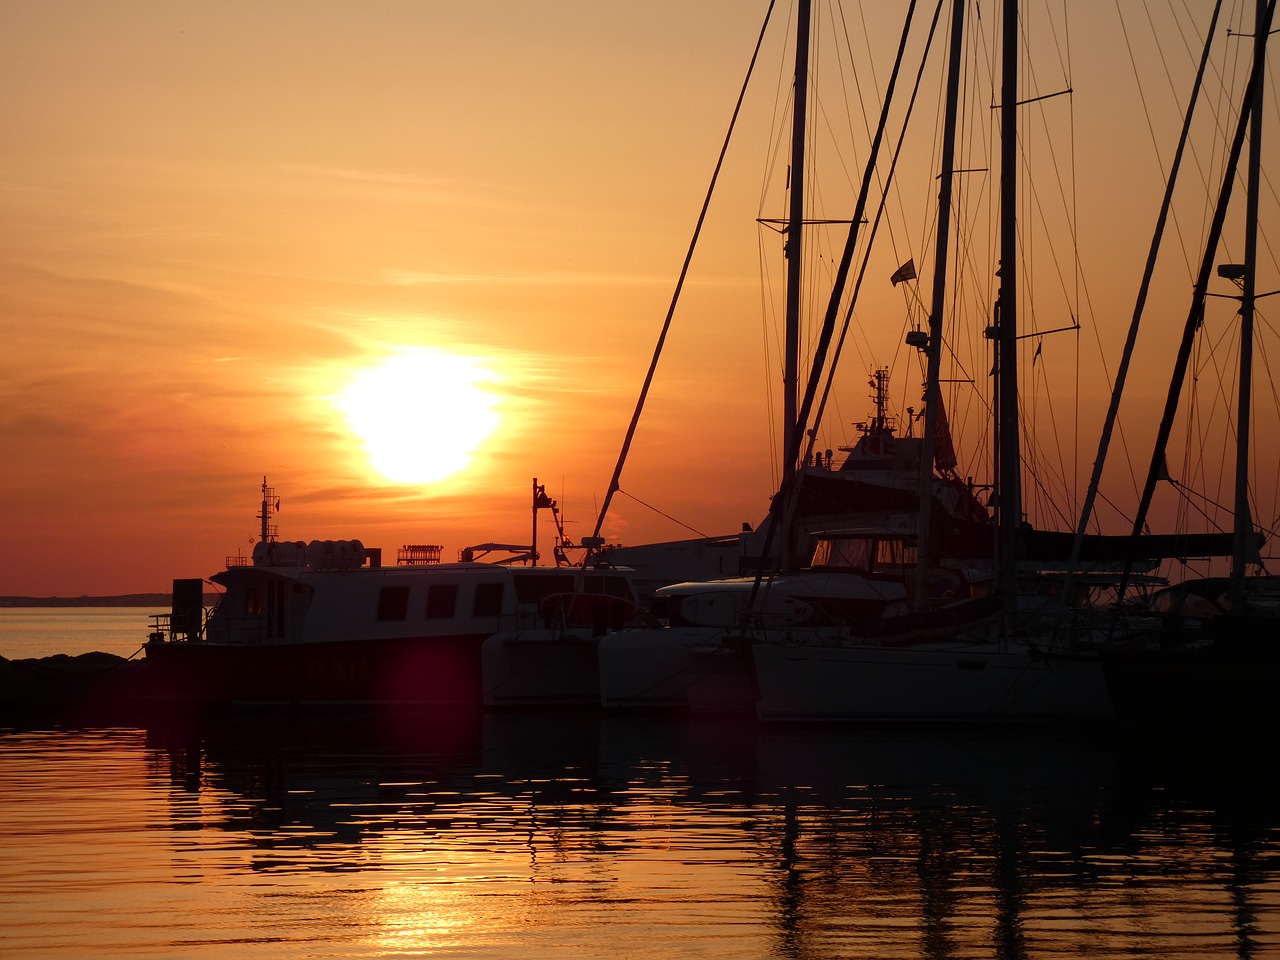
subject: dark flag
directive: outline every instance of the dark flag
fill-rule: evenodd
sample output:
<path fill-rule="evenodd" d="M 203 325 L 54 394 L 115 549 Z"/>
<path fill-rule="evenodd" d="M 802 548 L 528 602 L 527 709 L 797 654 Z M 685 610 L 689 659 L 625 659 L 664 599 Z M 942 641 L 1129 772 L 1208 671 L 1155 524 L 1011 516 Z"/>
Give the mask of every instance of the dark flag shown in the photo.
<path fill-rule="evenodd" d="M 898 283 L 911 280 L 917 277 L 913 259 L 910 259 L 898 268 L 891 276 L 891 282 L 895 287 Z"/>
<path fill-rule="evenodd" d="M 944 406 L 939 395 L 937 415 L 935 426 L 935 446 L 934 461 L 937 469 L 944 472 L 952 470 L 957 464 L 957 459 L 949 426 Z"/>

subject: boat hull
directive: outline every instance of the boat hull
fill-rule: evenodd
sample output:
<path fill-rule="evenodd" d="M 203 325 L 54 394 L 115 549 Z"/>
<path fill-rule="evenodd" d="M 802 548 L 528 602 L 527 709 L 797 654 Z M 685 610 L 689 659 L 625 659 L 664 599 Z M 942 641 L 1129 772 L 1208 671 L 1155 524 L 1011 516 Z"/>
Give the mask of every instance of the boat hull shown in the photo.
<path fill-rule="evenodd" d="M 495 634 L 484 641 L 481 652 L 483 669 L 484 701 L 487 706 L 498 708 L 575 707 L 597 708 L 600 700 L 597 648 L 600 639 L 587 630 L 577 631 L 539 628 L 521 631 L 507 631 Z"/>
<path fill-rule="evenodd" d="M 724 630 L 702 627 L 679 628 L 628 629 L 604 636 L 598 646 L 600 706 L 615 711 L 650 711 L 719 714 L 751 713 L 754 709 L 755 693 L 749 656 L 740 649 L 724 644 Z"/>
<path fill-rule="evenodd" d="M 201 642 L 151 642 L 146 645 L 147 691 L 151 699 L 202 704 L 321 705 L 328 704 L 477 705 L 482 702 L 480 647 L 485 635 L 462 635 L 290 643 L 224 644 Z"/>
<path fill-rule="evenodd" d="M 759 695 L 757 713 L 763 721 L 1043 721 L 1106 720 L 1113 714 L 1102 664 L 1094 656 L 1043 655 L 1017 643 L 900 645 L 855 644 L 847 646 L 761 642 L 751 646 Z"/>
<path fill-rule="evenodd" d="M 1276 696 L 1280 686 L 1280 619 L 1273 617 L 1220 617 L 1207 622 L 1195 645 L 1103 650 L 1101 656 L 1119 719 L 1129 724 L 1178 727 L 1199 730 L 1275 723 Z"/>

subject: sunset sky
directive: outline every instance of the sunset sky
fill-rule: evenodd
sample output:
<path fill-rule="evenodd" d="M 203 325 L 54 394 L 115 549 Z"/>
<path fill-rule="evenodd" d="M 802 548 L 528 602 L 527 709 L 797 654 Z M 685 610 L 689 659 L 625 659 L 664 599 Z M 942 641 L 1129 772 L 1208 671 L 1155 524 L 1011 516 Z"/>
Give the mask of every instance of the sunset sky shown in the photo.
<path fill-rule="evenodd" d="M 442 543 L 447 560 L 469 543 L 528 541 L 529 482 L 536 476 L 561 503 L 573 538 L 590 535 L 768 2 L 659 0 L 645 4 L 308 0 L 304 2 L 0 0 L 0 437 L 0 595 L 65 595 L 167 590 L 172 577 L 208 576 L 251 545 L 263 475 L 280 495 L 282 539 L 356 538 L 390 552 L 403 543 Z M 1024 15 L 1037 63 L 1026 98 L 1072 87 L 1074 95 L 1031 110 L 1023 154 L 1057 171 L 1024 201 L 1030 329 L 1052 330 L 1079 316 L 1082 333 L 1028 340 L 1025 403 L 1041 450 L 1064 461 L 1065 478 L 1043 492 L 1064 514 L 1089 472 L 1100 422 L 1211 3 L 1174 4 L 1178 12 L 1100 0 L 1036 3 Z M 791 3 L 779 2 L 629 464 L 604 534 L 623 544 L 733 531 L 762 519 L 775 486 L 779 380 L 775 314 L 782 281 L 781 238 L 755 220 L 784 215 Z M 920 375 L 902 335 L 931 287 L 940 40 L 879 234 L 820 446 L 839 447 L 869 413 L 867 371 L 881 364 L 893 369 L 895 413 L 918 403 Z M 838 158 L 815 161 L 812 217 L 847 220 L 907 3 L 821 2 L 815 141 L 853 141 Z M 1219 37 L 1210 118 L 1175 239 L 1182 244 L 1153 298 L 1162 324 L 1143 355 L 1126 462 L 1110 473 L 1110 497 L 1122 510 L 1150 453 L 1148 437 L 1206 216 L 1202 183 L 1214 183 L 1223 147 L 1207 135 L 1232 123 L 1223 84 L 1239 99 L 1247 42 Z M 965 474 L 986 480 L 981 405 L 956 393 L 954 414 Z M 971 7 L 975 74 L 989 68 L 997 46 L 997 10 Z M 977 168 L 994 129 L 989 88 L 969 116 L 965 166 Z M 812 227 L 818 290 L 845 227 Z M 954 342 L 980 352 L 984 293 L 955 311 L 971 328 Z M 965 203 L 989 233 L 995 160 Z M 1273 416 L 1262 424 L 1262 476 L 1278 474 Z M 989 286 L 989 244 L 969 250 L 967 269 Z M 1275 253 L 1263 240 L 1259 292 L 1276 289 Z M 956 365 L 985 387 L 986 361 L 957 349 Z M 1232 29 L 1250 30 L 1253 3 L 1226 4 Z M 887 279 L 909 257 L 922 275 L 910 290 Z M 1230 307 L 1217 306 L 1216 341 L 1228 342 Z M 1275 523 L 1275 492 L 1266 489 L 1258 520 Z M 1193 468 L 1218 483 L 1217 454 Z M 1243 256 L 1237 233 L 1222 261 Z M 1271 180 L 1262 221 L 1276 212 Z M 1227 362 L 1205 354 L 1200 373 Z M 1259 376 L 1273 399 L 1263 351 Z M 1122 533 L 1115 509 L 1102 521 Z M 1277 114 L 1273 79 L 1266 116 Z M 1050 409 L 1048 388 L 1067 394 Z"/>

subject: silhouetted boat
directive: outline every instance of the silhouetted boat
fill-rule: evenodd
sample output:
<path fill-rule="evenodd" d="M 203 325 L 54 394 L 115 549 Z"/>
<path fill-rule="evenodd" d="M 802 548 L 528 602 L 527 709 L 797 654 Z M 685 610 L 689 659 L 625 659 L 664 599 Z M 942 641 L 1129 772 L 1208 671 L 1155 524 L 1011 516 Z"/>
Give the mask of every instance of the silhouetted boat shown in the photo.
<path fill-rule="evenodd" d="M 1274 14 L 1274 0 L 1256 3 L 1251 69 L 1229 145 L 1223 153 L 1224 167 L 1150 464 L 1133 528 L 1135 535 L 1144 532 L 1157 484 L 1167 477 L 1166 452 L 1197 332 L 1205 322 L 1205 308 L 1210 284 L 1242 151 L 1249 142 L 1244 220 L 1244 263 L 1219 265 L 1215 274 L 1238 288 L 1240 341 L 1235 432 L 1235 480 L 1231 514 L 1233 525 L 1230 576 L 1191 578 L 1156 594 L 1147 608 L 1120 611 L 1101 650 L 1118 715 L 1126 721 L 1177 732 L 1224 728 L 1238 730 L 1275 722 L 1274 695 L 1280 684 L 1280 579 L 1265 572 L 1260 551 L 1265 538 L 1252 519 L 1248 484 L 1252 437 L 1254 319 L 1257 281 L 1262 112 L 1267 43 Z M 1185 117 L 1178 158 L 1187 140 L 1217 21 L 1216 8 Z M 1121 371 L 1128 363 L 1141 314 L 1136 310 Z M 1089 495 L 1093 493 L 1106 454 L 1105 433 Z M 1124 383 L 1118 377 L 1109 417 L 1113 421 Z M 1175 161 L 1166 190 L 1166 209 L 1179 169 Z M 1158 249 L 1159 227 L 1151 253 Z"/>
<path fill-rule="evenodd" d="M 207 615 L 202 605 L 200 580 L 176 580 L 172 613 L 159 619 L 146 645 L 147 691 L 152 699 L 202 703 L 479 705 L 483 699 L 481 643 L 499 631 L 557 622 L 590 630 L 619 626 L 633 615 L 637 599 L 627 572 L 606 567 L 532 566 L 475 562 L 439 563 L 439 547 L 416 545 L 401 548 L 395 565 L 382 566 L 380 551 L 366 549 L 359 541 L 279 542 L 271 524 L 274 496 L 264 478 L 260 538 L 250 559 L 234 560 L 210 580 L 226 591 Z"/>
<path fill-rule="evenodd" d="M 655 603 L 670 603 L 668 631 L 640 629 L 611 634 L 601 642 L 601 694 L 605 706 L 683 708 L 698 711 L 747 706 L 765 720 L 1052 720 L 1105 718 L 1111 710 L 1100 664 L 1095 654 L 1048 654 L 1042 625 L 1024 623 L 1018 561 L 1029 560 L 1019 494 L 1021 465 L 1016 401 L 1015 236 L 1012 218 L 1016 198 L 1006 193 L 1000 297 L 993 329 L 1000 346 L 1001 416 L 995 521 L 976 500 L 971 487 L 955 479 L 939 389 L 942 297 L 945 288 L 953 140 L 944 147 L 931 330 L 907 338 L 929 361 L 923 437 L 894 437 L 881 426 L 868 432 L 839 469 L 800 450 L 820 378 L 875 159 L 874 146 L 803 401 L 786 415 L 782 481 L 767 530 L 782 546 L 763 555 L 775 569 L 766 577 L 670 586 L 657 591 Z M 1005 191 L 1012 191 L 1017 52 L 1006 46 Z M 964 4 L 956 3 L 945 130 L 954 131 Z M 806 57 L 808 3 L 800 4 L 797 65 Z M 816 534 L 827 552 L 801 569 L 805 541 Z M 787 256 L 798 256 L 795 186 Z M 796 125 L 802 125 L 804 67 L 797 66 Z M 1004 28 L 1011 41 L 1016 37 L 1016 4 L 1008 3 Z M 880 143 L 894 80 L 875 142 Z M 881 403 L 872 424 L 883 423 Z"/>

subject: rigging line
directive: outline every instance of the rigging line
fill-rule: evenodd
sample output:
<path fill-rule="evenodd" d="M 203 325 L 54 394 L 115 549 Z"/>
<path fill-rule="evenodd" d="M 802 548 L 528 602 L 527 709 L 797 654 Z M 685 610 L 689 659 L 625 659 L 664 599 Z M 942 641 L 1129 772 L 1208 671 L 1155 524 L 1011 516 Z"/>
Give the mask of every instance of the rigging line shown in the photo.
<path fill-rule="evenodd" d="M 894 184 L 894 175 L 906 136 L 907 129 L 922 82 L 923 76 L 941 13 L 943 0 L 937 0 L 914 83 L 898 138 L 875 215 L 871 223 L 860 269 L 845 311 L 840 333 L 833 350 L 823 391 L 814 411 L 814 423 L 821 421 L 833 385 L 835 373 L 851 323 L 854 310 L 870 260 L 870 253 L 888 201 L 888 187 Z"/>
<path fill-rule="evenodd" d="M 1220 411 L 1230 429 L 1226 431 L 1215 431 L 1214 436 L 1223 447 L 1213 462 L 1220 464 L 1216 482 L 1220 489 L 1224 482 L 1222 470 L 1234 460 L 1227 451 L 1239 432 L 1239 425 L 1234 418 L 1230 396 L 1237 388 L 1237 381 L 1232 379 L 1237 371 L 1231 359 L 1234 352 L 1236 326 L 1227 322 L 1216 338 L 1211 340 L 1206 336 L 1202 337 L 1201 349 L 1208 354 L 1207 364 L 1197 367 L 1194 381 L 1198 387 L 1203 379 L 1202 373 L 1207 367 L 1212 369 L 1212 402 L 1208 414 L 1209 421 L 1216 419 Z M 1202 431 L 1194 444 L 1190 442 L 1191 433 L 1188 429 L 1188 457 L 1193 449 L 1198 455 L 1198 463 L 1202 469 L 1203 482 L 1208 484 L 1208 476 L 1203 471 L 1208 448 Z"/>
<path fill-rule="evenodd" d="M 1173 162 L 1166 180 L 1166 189 L 1151 242 L 1131 321 L 1099 444 L 1098 451 L 1072 547 L 1068 577 L 1078 561 L 1104 467 L 1108 447 L 1118 413 L 1121 398 L 1133 352 L 1168 214 L 1172 204 L 1173 194 L 1202 81 L 1211 50 L 1222 0 L 1217 0 L 1209 28 Z M 1141 520 L 1146 520 L 1143 508 Z"/>
<path fill-rule="evenodd" d="M 1115 0 L 1117 16 L 1133 73 L 1138 95 L 1142 108 L 1157 165 L 1162 177 L 1168 180 L 1160 150 L 1141 72 L 1139 69 L 1128 27 L 1124 17 L 1121 0 Z M 1178 246 L 1182 254 L 1188 274 L 1192 274 L 1192 263 L 1176 212 L 1172 213 L 1173 228 L 1178 240 Z M 1203 181 L 1204 173 L 1199 166 L 1198 156 L 1193 149 L 1193 158 Z M 1216 0 L 1214 18 L 1215 23 L 1218 11 L 1221 5 L 1221 0 Z M 1150 11 L 1148 10 L 1148 21 L 1150 25 Z"/>
<path fill-rule="evenodd" d="M 852 259 L 882 137 L 886 127 L 899 71 L 915 14 L 916 0 L 909 1 L 894 67 L 884 100 L 873 145 L 864 168 L 864 175 L 841 262 L 837 287 L 832 293 L 824 319 L 823 349 L 827 348 L 839 306 L 841 293 Z M 779 528 L 783 528 L 781 536 L 791 538 L 790 526 L 796 506 L 803 473 L 795 472 L 783 484 L 790 484 L 791 489 L 779 489 L 770 508 L 770 521 L 762 552 L 763 557 L 770 557 Z M 805 394 L 797 414 L 797 420 L 790 432 L 790 447 L 784 451 L 785 462 L 798 463 L 803 435 L 808 431 L 810 438 L 804 459 L 811 457 L 816 430 L 805 431 L 812 407 L 816 386 L 821 377 L 821 367 L 813 366 L 807 379 Z M 748 607 L 754 609 L 766 571 L 762 562 L 749 596 Z M 789 550 L 784 541 L 784 548 L 776 551 L 770 574 L 779 570 Z M 938 0 L 929 34 L 931 42 L 943 0 Z M 838 348 L 828 369 L 827 386 L 829 391 L 838 355 Z M 856 286 L 846 314 L 845 328 L 852 312 L 857 292 Z M 869 251 L 879 219 L 878 214 L 865 248 Z M 818 424 L 826 393 L 812 422 Z M 919 88 L 920 73 L 918 74 L 911 102 Z M 864 272 L 867 259 L 864 255 L 863 266 Z M 922 58 L 920 74 L 926 58 Z M 880 210 L 885 201 L 882 194 Z"/>
<path fill-rule="evenodd" d="M 860 186 L 852 222 L 824 319 L 821 337 L 799 414 L 796 433 L 798 439 L 813 407 L 814 397 L 824 369 L 833 375 L 836 357 L 832 356 L 830 366 L 827 366 L 827 357 L 849 271 L 852 265 L 860 224 L 863 219 L 879 152 L 888 123 L 891 105 L 914 16 L 915 0 L 908 7 L 894 68 L 887 87 L 880 117 Z M 814 417 L 806 457 L 812 454 L 817 425 L 821 419 L 819 415 Z M 869 252 L 870 243 L 869 239 L 864 249 Z M 854 306 L 852 298 L 848 309 Z M 799 448 L 793 454 L 799 455 Z"/>
<path fill-rule="evenodd" d="M 818 344 L 798 419 L 796 434 L 797 439 L 813 408 L 813 402 L 818 383 L 821 379 L 850 269 L 852 264 L 862 222 L 890 112 L 901 66 L 914 17 L 915 0 L 908 7 L 898 50 L 860 185 L 852 222 L 842 254 L 834 286 L 830 295 Z M 812 453 L 820 417 L 814 419 L 805 456 L 807 460 Z M 869 251 L 869 243 L 864 249 Z"/>
<path fill-rule="evenodd" d="M 711 539 L 708 535 L 686 523 L 683 522 L 630 493 L 619 488 L 617 492 L 627 497 L 635 502 L 661 516 L 694 533 L 699 537 L 705 539 Z"/>
<path fill-rule="evenodd" d="M 905 209 L 899 185 L 893 177 L 892 169 L 887 176 L 881 174 L 878 165 L 875 173 L 877 184 L 882 193 L 882 202 L 887 205 L 888 201 L 888 191 L 892 190 L 898 211 L 905 224 L 906 218 L 902 214 Z M 904 262 L 899 247 L 899 242 L 891 218 L 886 227 L 895 265 Z M 866 24 L 866 4 L 859 4 L 862 25 L 863 37 L 869 36 Z M 865 330 L 858 330 L 863 342 L 862 344 L 868 355 L 872 354 L 870 340 Z M 873 229 L 868 239 L 863 258 L 870 256 L 871 238 L 874 238 L 877 231 Z M 873 102 L 881 102 L 877 87 Z M 901 349 L 900 344 L 894 358 L 896 366 L 897 354 Z M 869 122 L 865 124 L 869 134 L 871 130 Z M 938 10 L 941 9 L 942 0 L 938 0 Z M 859 87 L 859 98 L 865 103 Z M 872 70 L 873 84 L 876 76 Z M 910 310 L 909 303 L 904 309 Z M 935 24 L 938 15 L 935 11 Z M 931 43 L 932 27 L 929 36 Z M 873 62 L 869 55 L 868 62 Z"/>
<path fill-rule="evenodd" d="M 785 57 L 779 57 L 778 72 L 775 82 L 773 108 L 770 130 L 770 141 L 768 147 L 768 160 L 762 173 L 757 205 L 757 214 L 762 215 L 770 183 L 773 183 L 784 140 L 786 126 L 784 119 L 788 112 L 794 91 L 792 84 L 784 82 L 788 69 Z M 786 28 L 790 31 L 790 20 Z"/>
<path fill-rule="evenodd" d="M 1025 465 L 1037 488 L 1061 521 L 1068 522 L 1062 508 L 1068 497 L 1065 477 L 1061 475 L 1051 476 L 1046 480 L 1042 473 L 1050 473 L 1052 464 L 1047 456 L 1047 449 L 1040 439 L 1040 430 L 1027 430 L 1027 449 L 1024 457 Z M 1020 397 L 1020 416 L 1027 422 L 1034 424 L 1038 423 L 1039 417 L 1026 417 L 1026 407 L 1039 406 Z M 1050 425 L 1059 450 L 1059 462 L 1061 459 L 1059 433 L 1050 404 Z M 1059 488 L 1062 497 L 1051 495 L 1050 484 Z M 1041 464 L 1050 464 L 1045 470 L 1037 469 Z"/>
<path fill-rule="evenodd" d="M 1190 385 L 1187 389 L 1186 406 L 1187 412 L 1181 438 L 1182 442 L 1181 464 L 1179 473 L 1189 481 L 1202 486 L 1207 486 L 1205 470 L 1207 440 L 1203 443 L 1205 434 L 1203 405 L 1199 388 L 1198 370 L 1201 366 L 1200 357 L 1207 349 L 1203 338 L 1198 338 L 1194 346 L 1192 366 L 1193 371 Z M 1176 529 L 1187 529 L 1187 504 L 1180 501 L 1176 504 L 1175 513 Z M 1172 476 L 1166 453 L 1165 476 Z M 1215 461 L 1221 463 L 1223 454 L 1219 449 L 1214 456 Z M 1221 486 L 1220 475 L 1217 482 Z"/>
<path fill-rule="evenodd" d="M 1069 522 L 1063 511 L 1063 505 L 1071 501 L 1071 486 L 1068 482 L 1063 467 L 1064 458 L 1062 453 L 1063 443 L 1052 395 L 1048 389 L 1048 379 L 1042 363 L 1038 372 L 1040 379 L 1044 381 L 1046 400 L 1044 404 L 1048 411 L 1048 417 L 1056 455 L 1056 463 L 1046 456 L 1048 448 L 1040 440 L 1040 430 L 1032 431 L 1034 435 L 1032 440 L 1038 453 L 1042 468 L 1046 472 L 1052 471 L 1057 474 L 1052 478 L 1055 484 L 1059 486 L 1062 497 L 1061 501 L 1055 499 L 1052 504 L 1054 511 L 1062 521 Z M 1033 416 L 1031 423 L 1038 424 L 1040 416 Z M 1041 405 L 1037 402 L 1034 406 L 1038 414 Z"/>
<path fill-rule="evenodd" d="M 618 489 L 621 475 L 642 412 L 688 271 L 741 108 L 764 38 L 776 0 L 771 0 L 764 19 L 714 170 L 677 282 L 633 415 L 627 430 L 619 457 L 594 528 L 593 539 L 598 540 L 614 493 Z"/>
<path fill-rule="evenodd" d="M 1222 526 L 1216 522 L 1209 512 L 1197 504 L 1196 500 L 1201 501 L 1221 512 L 1228 512 L 1229 508 L 1222 504 L 1218 503 L 1207 496 L 1182 483 L 1174 478 L 1170 477 L 1168 482 L 1190 506 L 1194 508 L 1215 532 L 1224 532 Z"/>
<path fill-rule="evenodd" d="M 1049 222 L 1040 193 L 1033 178 L 1028 178 L 1029 203 L 1033 205 L 1047 237 L 1049 233 Z M 1056 153 L 1049 148 L 1050 163 L 1059 189 L 1058 194 L 1064 210 L 1069 208 L 1067 193 L 1063 188 L 1064 179 L 1060 170 Z M 1060 265 L 1055 257 L 1054 262 L 1060 286 L 1064 294 L 1069 294 L 1068 285 L 1065 281 Z M 1075 222 L 1069 220 L 1069 228 L 1073 249 L 1079 248 Z M 1019 146 L 1026 165 L 1030 168 L 1030 159 L 1027 155 L 1025 141 L 1019 136 Z M 1051 140 L 1048 128 L 1044 121 L 1044 115 L 1041 111 L 1041 125 L 1047 142 Z M 1051 252 L 1053 248 L 1051 241 L 1045 240 L 1049 243 Z M 1073 261 L 1078 264 L 1078 256 Z"/>
<path fill-rule="evenodd" d="M 1105 503 L 1113 509 L 1119 517 L 1127 523 L 1132 523 L 1132 517 L 1127 514 L 1119 505 L 1104 494 L 1100 492 L 1098 496 Z M 1095 523 L 1095 531 L 1101 533 L 1101 526 Z"/>
<path fill-rule="evenodd" d="M 1073 96 L 1068 106 L 1068 134 L 1070 146 L 1070 177 L 1073 271 L 1071 306 L 1077 325 L 1081 316 L 1081 291 L 1084 284 L 1079 241 L 1079 192 L 1075 105 Z M 1073 447 L 1071 497 L 1071 508 L 1074 515 L 1079 509 L 1079 495 L 1078 482 L 1080 475 L 1082 409 L 1081 350 L 1082 337 L 1078 329 L 1074 341 L 1075 360 L 1074 365 Z M 1073 64 L 1070 21 L 1067 11 L 1067 0 L 1063 0 L 1063 44 L 1065 48 L 1064 68 L 1068 87 L 1073 88 Z M 1096 319 L 1090 314 L 1089 319 L 1092 326 L 1096 326 Z"/>
<path fill-rule="evenodd" d="M 1266 348 L 1266 339 L 1259 336 L 1259 352 L 1266 373 L 1265 382 L 1269 385 L 1274 409 L 1280 411 L 1280 395 L 1277 391 L 1277 384 L 1272 372 L 1269 353 Z M 1275 331 L 1273 325 L 1260 315 L 1255 318 L 1259 321 L 1259 326 L 1265 326 L 1267 332 L 1274 336 Z M 1280 495 L 1280 491 L 1273 486 L 1272 507 L 1274 509 L 1276 499 Z M 1280 471 L 1275 471 L 1271 476 L 1280 476 Z M 1255 464 L 1256 468 L 1261 469 L 1260 464 Z M 1280 450 L 1276 450 L 1275 454 L 1280 455 Z"/>
<path fill-rule="evenodd" d="M 870 140 L 873 129 L 867 107 L 868 97 L 863 94 L 863 86 L 853 53 L 853 45 L 849 25 L 843 4 L 837 4 L 840 17 L 840 24 L 846 47 L 849 51 L 853 77 L 852 86 L 860 111 L 863 122 L 863 131 Z M 881 102 L 881 98 L 875 68 L 875 61 L 866 45 L 866 39 L 870 36 L 867 26 L 865 5 L 859 4 L 859 9 L 864 47 L 866 53 L 865 60 L 868 65 L 872 93 L 871 102 Z M 865 330 L 858 330 L 862 340 L 857 349 L 865 357 L 874 356 L 870 340 Z M 887 189 L 878 167 L 875 172 L 878 188 L 882 190 Z M 891 246 L 894 246 L 894 239 L 891 232 L 890 238 Z M 870 365 L 870 361 L 864 359 L 864 365 Z M 843 85 L 846 90 L 849 85 Z"/>
<path fill-rule="evenodd" d="M 841 96 L 844 129 L 848 131 L 850 143 L 854 143 L 855 116 L 853 92 L 858 90 L 857 105 L 862 121 L 863 132 L 871 139 L 871 128 L 866 99 L 860 95 L 858 60 L 853 51 L 852 40 L 843 4 L 837 3 L 832 9 L 832 32 L 834 45 L 841 55 L 834 57 L 838 73 L 838 90 Z M 877 92 L 875 102 L 879 101 L 874 59 L 868 55 L 866 60 L 871 77 L 873 90 Z M 849 184 L 853 185 L 855 181 L 852 171 L 842 161 L 842 166 Z M 836 401 L 836 419 L 843 426 L 846 420 Z M 865 42 L 865 11 L 860 8 L 863 16 L 864 31 L 863 36 Z M 833 444 L 838 446 L 843 434 L 842 428 L 841 437 L 834 440 Z M 871 354 L 869 341 L 866 353 Z M 839 45 L 843 38 L 843 48 Z"/>
<path fill-rule="evenodd" d="M 959 0 L 954 7 L 948 48 L 941 151 L 941 172 L 935 229 L 934 272 L 928 316 L 925 391 L 925 418 L 920 457 L 921 464 L 917 519 L 918 548 L 915 569 L 916 596 L 913 607 L 921 611 L 925 609 L 929 566 L 935 559 L 929 555 L 929 535 L 933 527 L 933 502 L 935 494 L 935 462 L 938 456 L 938 431 L 940 427 L 941 389 L 939 382 L 947 287 L 948 245 L 953 238 L 950 222 L 952 211 L 960 85 L 963 64 L 964 18 L 964 0 Z"/>
<path fill-rule="evenodd" d="M 1219 194 L 1209 235 L 1205 243 L 1191 307 L 1185 324 L 1173 375 L 1135 525 L 1145 522 L 1151 502 L 1177 406 L 1192 342 L 1203 318 L 1205 292 L 1221 235 L 1238 167 L 1239 160 L 1250 124 L 1255 85 L 1264 81 L 1259 60 L 1255 56 L 1249 75 Z M 1269 0 L 1259 30 L 1269 31 L 1277 0 Z M 1126 563 L 1122 587 L 1127 582 L 1132 564 Z"/>
<path fill-rule="evenodd" d="M 774 409 L 774 381 L 783 379 L 784 351 L 782 330 L 777 313 L 768 297 L 775 284 L 771 271 L 775 253 L 765 253 L 764 240 L 759 238 L 758 254 L 760 259 L 762 337 L 767 401 L 765 418 L 771 435 L 775 425 L 769 422 L 769 411 Z M 782 148 L 785 125 L 783 119 L 787 114 L 794 92 L 793 84 L 783 84 L 787 68 L 785 56 L 778 59 L 778 74 L 775 80 L 773 107 L 770 125 L 770 135 L 757 198 L 757 223 L 763 215 L 771 184 L 775 181 Z M 771 459 L 770 475 L 775 487 L 778 479 L 776 440 L 770 435 L 767 446 Z M 779 370 L 770 369 L 774 361 L 772 351 L 776 345 Z M 787 32 L 791 28 L 788 20 Z"/>
<path fill-rule="evenodd" d="M 765 400 L 764 417 L 770 468 L 770 479 L 775 490 L 779 481 L 778 466 L 780 459 L 774 425 L 770 420 L 770 413 L 775 407 L 775 377 L 768 350 L 770 327 L 777 328 L 777 319 L 773 312 L 773 298 L 767 294 L 773 287 L 769 271 L 773 258 L 771 254 L 766 254 L 762 238 L 757 246 L 760 276 L 766 280 L 759 287 L 761 330 L 761 337 L 765 347 L 761 360 L 763 371 Z"/>

